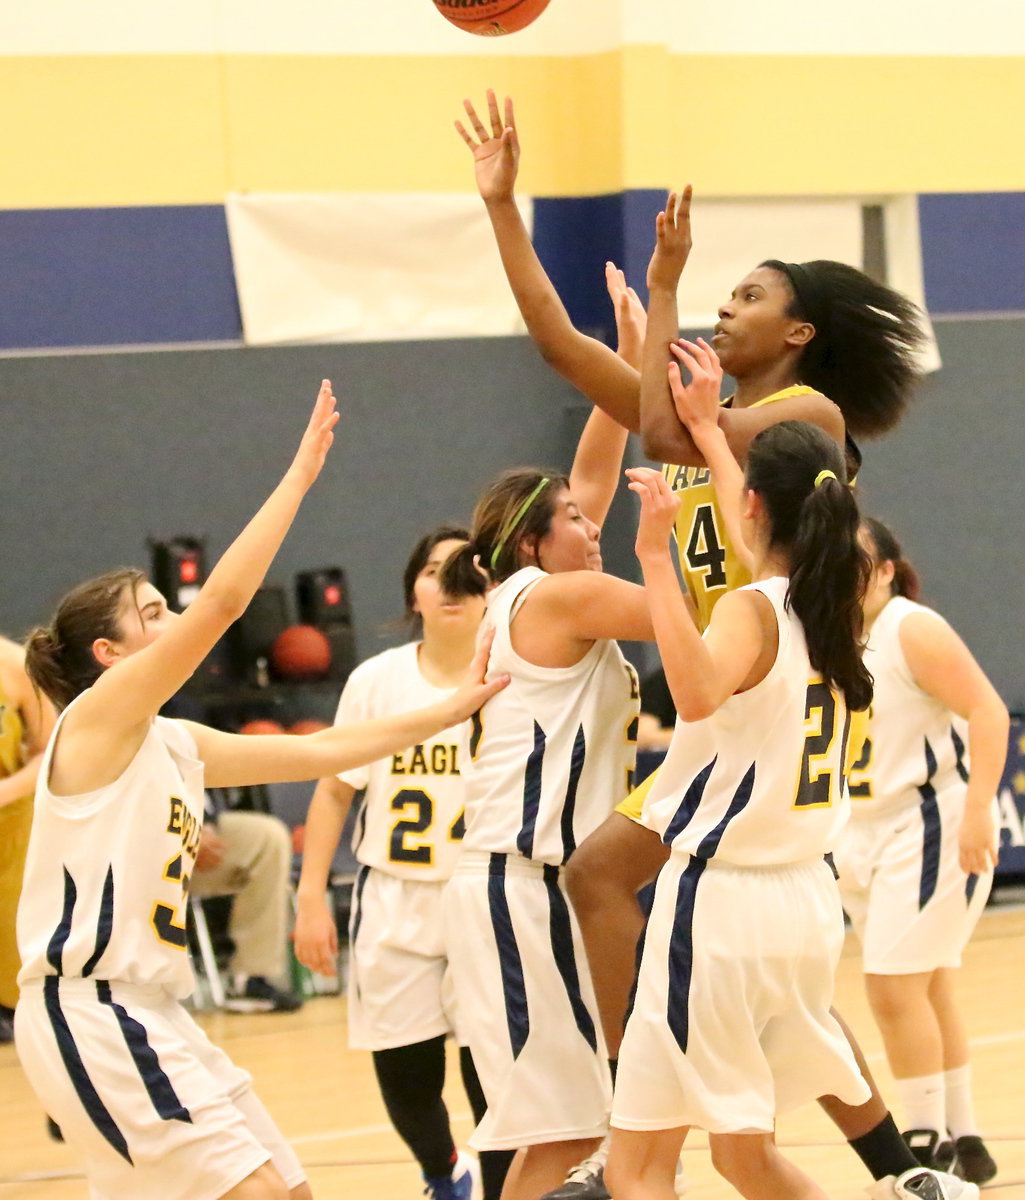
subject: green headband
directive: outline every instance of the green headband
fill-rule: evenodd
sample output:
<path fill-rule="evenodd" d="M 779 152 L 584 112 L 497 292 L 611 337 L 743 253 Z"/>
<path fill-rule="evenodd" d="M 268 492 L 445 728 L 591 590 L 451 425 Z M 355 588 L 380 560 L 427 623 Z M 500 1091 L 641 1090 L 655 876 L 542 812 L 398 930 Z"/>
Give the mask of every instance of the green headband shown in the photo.
<path fill-rule="evenodd" d="M 520 506 L 503 531 L 492 553 L 490 560 L 490 569 L 494 570 L 498 559 L 509 537 L 521 522 L 532 505 L 549 482 L 549 478 L 544 477 Z"/>

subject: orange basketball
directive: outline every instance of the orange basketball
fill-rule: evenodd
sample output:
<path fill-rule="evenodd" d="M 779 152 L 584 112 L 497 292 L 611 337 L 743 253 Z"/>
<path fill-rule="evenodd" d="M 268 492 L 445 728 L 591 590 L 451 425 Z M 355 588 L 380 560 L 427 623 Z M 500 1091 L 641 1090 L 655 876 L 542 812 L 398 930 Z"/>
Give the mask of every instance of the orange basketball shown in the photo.
<path fill-rule="evenodd" d="M 248 721 L 240 727 L 239 733 L 250 735 L 264 735 L 281 734 L 285 732 L 283 726 L 278 722 L 271 719 L 256 718 Z"/>
<path fill-rule="evenodd" d="M 321 731 L 331 727 L 328 723 L 322 720 L 315 718 L 305 718 L 297 721 L 289 727 L 289 731 L 291 734 L 303 736 Z"/>
<path fill-rule="evenodd" d="M 501 36 L 521 30 L 533 22 L 547 7 L 551 0 L 434 0 L 435 8 L 451 23 L 461 29 L 482 36 Z"/>
<path fill-rule="evenodd" d="M 278 635 L 271 647 L 271 661 L 279 677 L 294 680 L 307 680 L 320 678 L 327 674 L 331 663 L 331 648 L 329 640 L 323 632 L 310 625 L 296 625 L 288 628 Z"/>

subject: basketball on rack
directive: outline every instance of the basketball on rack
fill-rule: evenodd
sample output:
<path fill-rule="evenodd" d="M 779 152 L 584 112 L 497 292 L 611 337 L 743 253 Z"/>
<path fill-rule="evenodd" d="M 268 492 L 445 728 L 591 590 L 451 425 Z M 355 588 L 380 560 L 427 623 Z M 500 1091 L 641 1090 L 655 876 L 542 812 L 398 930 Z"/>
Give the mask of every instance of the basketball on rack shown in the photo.
<path fill-rule="evenodd" d="M 521 30 L 532 23 L 547 7 L 551 0 L 433 0 L 436 8 L 451 23 L 461 29 L 480 36 L 501 36 Z"/>
<path fill-rule="evenodd" d="M 277 636 L 272 644 L 270 655 L 272 665 L 277 677 L 289 680 L 311 680 L 323 678 L 331 667 L 331 645 L 326 635 L 314 626 L 301 624 L 288 627 Z"/>

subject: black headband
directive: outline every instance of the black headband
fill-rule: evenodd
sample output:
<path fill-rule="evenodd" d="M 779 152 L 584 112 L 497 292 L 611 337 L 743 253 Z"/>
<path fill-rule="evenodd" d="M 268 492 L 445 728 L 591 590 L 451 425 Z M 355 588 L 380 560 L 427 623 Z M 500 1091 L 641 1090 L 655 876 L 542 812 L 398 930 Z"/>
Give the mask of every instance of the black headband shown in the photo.
<path fill-rule="evenodd" d="M 782 272 L 787 278 L 804 318 L 814 326 L 818 335 L 824 338 L 828 330 L 830 306 L 827 298 L 814 275 L 805 265 L 797 263 L 788 263 L 777 260 L 772 260 L 766 264 Z"/>

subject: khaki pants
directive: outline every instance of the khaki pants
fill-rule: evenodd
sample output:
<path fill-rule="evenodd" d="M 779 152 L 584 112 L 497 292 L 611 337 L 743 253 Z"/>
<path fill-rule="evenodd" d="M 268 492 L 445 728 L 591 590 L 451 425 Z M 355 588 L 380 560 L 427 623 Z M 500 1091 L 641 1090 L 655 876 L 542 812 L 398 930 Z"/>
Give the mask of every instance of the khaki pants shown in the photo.
<path fill-rule="evenodd" d="M 18 1000 L 17 975 L 21 967 L 16 942 L 16 914 L 21 891 L 33 811 L 33 797 L 28 796 L 0 808 L 0 1005 L 14 1009 Z"/>
<path fill-rule="evenodd" d="M 229 894 L 234 897 L 229 933 L 237 949 L 230 969 L 240 974 L 280 980 L 286 972 L 286 938 L 288 934 L 288 897 L 291 877 L 292 847 L 289 829 L 279 818 L 270 815 L 245 811 L 225 811 L 218 819 L 216 830 L 228 846 L 224 858 L 216 868 L 194 872 L 190 890 L 196 898 Z"/>

